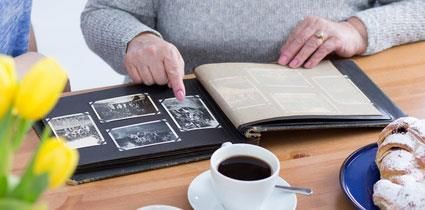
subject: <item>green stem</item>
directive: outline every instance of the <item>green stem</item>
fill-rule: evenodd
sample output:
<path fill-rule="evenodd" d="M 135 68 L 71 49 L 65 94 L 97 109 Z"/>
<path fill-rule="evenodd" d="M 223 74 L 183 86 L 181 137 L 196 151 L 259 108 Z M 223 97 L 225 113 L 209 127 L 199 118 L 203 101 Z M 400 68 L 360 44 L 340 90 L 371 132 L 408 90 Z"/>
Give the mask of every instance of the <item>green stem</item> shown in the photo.
<path fill-rule="evenodd" d="M 27 166 L 25 171 L 21 178 L 20 182 L 17 186 L 8 196 L 24 200 L 28 202 L 35 202 L 41 195 L 43 191 L 47 189 L 49 176 L 45 173 L 40 175 L 35 175 L 33 171 L 35 160 L 40 150 L 41 146 L 50 135 L 50 129 L 46 127 L 42 133 L 40 142 L 37 147 L 36 151 L 34 153 L 32 158 Z"/>
<path fill-rule="evenodd" d="M 1 145 L 0 148 L 0 156 L 1 160 L 0 165 L 0 176 L 8 176 L 8 175 L 10 168 L 12 159 L 11 156 L 10 148 L 4 145 Z"/>
<path fill-rule="evenodd" d="M 10 171 L 13 157 L 12 156 L 10 141 L 14 130 L 14 125 L 16 121 L 16 118 L 12 115 L 11 110 L 9 110 L 1 121 L 0 134 L 0 177 L 8 177 Z"/>
<path fill-rule="evenodd" d="M 0 144 L 0 177 L 3 176 L 8 176 L 11 166 L 12 157 L 10 156 L 12 155 L 10 149 L 9 142 L 5 139 L 3 139 Z"/>
<path fill-rule="evenodd" d="M 13 135 L 12 143 L 11 141 L 13 151 L 15 151 L 20 147 L 25 136 L 31 127 L 33 123 L 33 121 L 18 117 L 17 120 L 17 127 L 14 137 Z"/>
<path fill-rule="evenodd" d="M 0 209 L 15 210 L 47 210 L 47 206 L 44 204 L 34 204 L 11 198 L 1 198 L 0 201 Z"/>
<path fill-rule="evenodd" d="M 12 116 L 12 112 L 10 108 L 0 120 L 0 141 L 1 141 L 6 138 L 4 138 L 8 130 L 11 126 Z"/>
<path fill-rule="evenodd" d="M 43 131 L 41 136 L 40 137 L 40 141 L 42 142 L 51 136 L 52 131 L 51 131 L 50 127 L 46 126 L 45 127 Z"/>
<path fill-rule="evenodd" d="M 16 117 L 14 117 L 10 109 L 1 120 L 0 125 L 0 145 L 3 146 L 9 145 L 10 140 L 11 136 L 13 133 L 16 121 Z"/>
<path fill-rule="evenodd" d="M 8 179 L 9 173 L 11 166 L 11 158 L 12 160 L 10 149 L 6 147 L 0 146 L 0 159 L 1 157 L 0 164 L 0 198 L 7 194 L 8 190 Z"/>

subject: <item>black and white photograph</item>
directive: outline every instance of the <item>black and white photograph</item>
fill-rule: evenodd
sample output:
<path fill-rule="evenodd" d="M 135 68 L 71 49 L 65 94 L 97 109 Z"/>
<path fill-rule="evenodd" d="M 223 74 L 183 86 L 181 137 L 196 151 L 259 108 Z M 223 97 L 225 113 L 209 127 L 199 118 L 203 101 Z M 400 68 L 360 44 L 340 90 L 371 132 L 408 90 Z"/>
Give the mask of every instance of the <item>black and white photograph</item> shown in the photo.
<path fill-rule="evenodd" d="M 179 137 L 177 135 L 171 127 L 166 120 L 159 120 L 137 124 L 115 128 L 107 131 L 111 137 L 117 147 L 120 151 L 124 151 L 138 148 L 156 145 L 175 142 L 179 141 Z"/>
<path fill-rule="evenodd" d="M 131 118 L 139 117 L 158 114 L 158 110 L 149 95 L 145 94 L 133 94 L 135 95 L 130 95 L 101 100 L 90 103 L 100 122 L 103 123 Z"/>
<path fill-rule="evenodd" d="M 161 103 L 162 105 L 176 124 L 180 131 L 188 131 L 200 129 L 215 128 L 220 127 L 219 123 L 215 118 L 202 100 L 199 96 L 187 96 L 183 102 L 179 102 L 176 98 L 170 98 L 164 99 Z"/>
<path fill-rule="evenodd" d="M 57 117 L 50 119 L 46 119 L 49 125 L 54 133 L 56 137 L 61 137 L 67 140 L 68 145 L 75 149 L 88 147 L 102 145 L 106 144 L 106 142 L 100 133 L 93 120 L 88 113 L 79 113 L 75 114 Z"/>

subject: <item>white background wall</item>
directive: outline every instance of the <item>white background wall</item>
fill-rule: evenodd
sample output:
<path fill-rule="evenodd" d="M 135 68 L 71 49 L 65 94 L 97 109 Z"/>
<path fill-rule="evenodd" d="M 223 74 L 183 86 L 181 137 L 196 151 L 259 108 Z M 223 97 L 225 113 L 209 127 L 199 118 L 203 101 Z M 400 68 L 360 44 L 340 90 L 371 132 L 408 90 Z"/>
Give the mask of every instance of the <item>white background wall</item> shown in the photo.
<path fill-rule="evenodd" d="M 111 85 L 123 83 L 123 77 L 115 72 L 100 58 L 89 50 L 83 38 L 80 27 L 80 14 L 85 5 L 86 0 L 33 0 L 32 21 L 35 32 L 38 46 L 38 51 L 43 54 L 57 59 L 67 71 L 71 82 L 71 86 L 72 90 L 78 90 Z"/>

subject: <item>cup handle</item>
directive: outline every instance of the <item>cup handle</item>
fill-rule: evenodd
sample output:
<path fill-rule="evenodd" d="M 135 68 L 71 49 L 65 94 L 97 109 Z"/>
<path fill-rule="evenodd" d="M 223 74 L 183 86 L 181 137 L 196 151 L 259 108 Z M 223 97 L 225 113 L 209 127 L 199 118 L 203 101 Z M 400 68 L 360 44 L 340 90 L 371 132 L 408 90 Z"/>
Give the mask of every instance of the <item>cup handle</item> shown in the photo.
<path fill-rule="evenodd" d="M 221 148 L 222 148 L 232 145 L 232 143 L 230 142 L 224 142 L 223 144 L 222 142 Z"/>

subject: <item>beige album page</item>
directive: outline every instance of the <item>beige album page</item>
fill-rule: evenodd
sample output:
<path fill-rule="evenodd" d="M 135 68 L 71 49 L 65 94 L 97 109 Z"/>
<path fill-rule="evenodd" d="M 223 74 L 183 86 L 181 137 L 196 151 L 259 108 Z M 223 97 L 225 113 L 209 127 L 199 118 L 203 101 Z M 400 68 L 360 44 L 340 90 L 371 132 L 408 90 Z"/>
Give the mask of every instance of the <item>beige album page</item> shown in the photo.
<path fill-rule="evenodd" d="M 198 79 L 236 127 L 247 123 L 274 118 L 304 116 L 332 116 L 359 115 L 382 115 L 364 94 L 354 85 L 350 79 L 339 72 L 330 61 L 326 61 L 311 69 L 291 69 L 280 65 L 274 64 L 236 63 L 208 64 L 197 67 L 195 73 Z"/>

